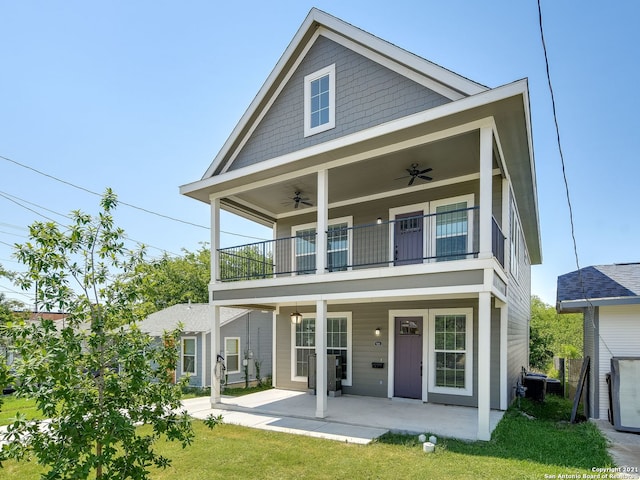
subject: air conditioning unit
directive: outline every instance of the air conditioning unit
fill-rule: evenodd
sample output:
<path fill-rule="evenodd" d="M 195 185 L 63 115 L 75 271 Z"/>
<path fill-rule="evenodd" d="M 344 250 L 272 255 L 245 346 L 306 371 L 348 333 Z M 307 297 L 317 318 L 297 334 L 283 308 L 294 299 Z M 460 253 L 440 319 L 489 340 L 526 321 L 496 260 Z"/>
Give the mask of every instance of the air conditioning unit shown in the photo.
<path fill-rule="evenodd" d="M 329 354 L 327 356 L 327 392 L 329 396 L 340 396 L 342 392 L 342 387 L 341 383 L 342 377 L 342 367 L 341 356 L 337 355 Z M 316 366 L 317 362 L 316 354 L 310 354 L 308 358 L 308 392 L 314 395 L 316 394 L 316 386 L 317 370 Z"/>

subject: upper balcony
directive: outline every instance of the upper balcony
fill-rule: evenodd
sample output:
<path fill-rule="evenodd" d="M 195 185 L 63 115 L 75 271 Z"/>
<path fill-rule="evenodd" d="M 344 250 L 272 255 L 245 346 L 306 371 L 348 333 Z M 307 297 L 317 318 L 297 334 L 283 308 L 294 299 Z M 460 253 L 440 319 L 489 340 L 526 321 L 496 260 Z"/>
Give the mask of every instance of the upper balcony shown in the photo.
<path fill-rule="evenodd" d="M 478 207 L 466 207 L 459 203 L 440 206 L 435 213 L 416 215 L 412 214 L 398 215 L 395 219 L 384 221 L 380 218 L 374 223 L 351 226 L 348 221 L 328 222 L 325 271 L 332 272 L 438 262 L 446 262 L 478 257 L 479 250 Z M 263 279 L 317 273 L 317 248 L 318 236 L 315 228 L 299 228 L 293 236 L 266 241 L 218 249 L 219 276 L 216 280 L 221 282 Z M 504 266 L 504 248 L 505 238 L 494 217 L 492 223 L 492 251 L 495 258 Z"/>

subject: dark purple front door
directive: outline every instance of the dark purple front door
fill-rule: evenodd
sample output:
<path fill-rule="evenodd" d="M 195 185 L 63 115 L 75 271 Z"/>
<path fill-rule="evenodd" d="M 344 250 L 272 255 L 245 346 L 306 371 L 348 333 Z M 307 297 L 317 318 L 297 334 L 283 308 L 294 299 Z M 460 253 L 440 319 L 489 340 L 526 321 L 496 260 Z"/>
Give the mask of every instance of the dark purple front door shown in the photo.
<path fill-rule="evenodd" d="M 396 215 L 395 219 L 394 238 L 394 265 L 405 265 L 409 264 L 422 263 L 423 259 L 423 211 L 418 211 L 411 213 Z"/>
<path fill-rule="evenodd" d="M 394 389 L 394 396 L 398 397 L 422 399 L 422 326 L 423 321 L 422 317 L 395 317 L 395 340 Z"/>

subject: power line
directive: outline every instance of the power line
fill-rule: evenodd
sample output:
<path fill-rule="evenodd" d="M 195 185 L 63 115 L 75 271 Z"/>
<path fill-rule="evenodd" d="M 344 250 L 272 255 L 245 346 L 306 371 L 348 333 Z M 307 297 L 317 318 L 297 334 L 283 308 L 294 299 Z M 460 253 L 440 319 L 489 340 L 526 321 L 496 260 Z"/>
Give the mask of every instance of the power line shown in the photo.
<path fill-rule="evenodd" d="M 551 100 L 553 117 L 555 126 L 557 143 L 561 164 L 567 203 L 569 210 L 570 226 L 575 262 L 578 274 L 578 281 L 585 300 L 589 306 L 588 308 L 593 312 L 595 308 L 587 294 L 582 275 L 580 264 L 575 231 L 573 210 L 570 195 L 569 187 L 561 141 L 559 126 L 557 115 L 554 92 L 551 79 L 546 44 L 544 35 L 541 4 L 540 0 L 538 0 L 539 25 L 546 69 L 546 73 Z M 598 334 L 599 338 L 613 357 L 613 353 L 602 337 Z M 595 325 L 592 313 L 591 320 L 594 331 L 597 331 Z"/>
<path fill-rule="evenodd" d="M 41 209 L 68 219 L 73 219 L 70 216 L 47 208 L 38 204 L 8 193 L 0 191 L 0 196 L 18 205 L 19 206 L 39 215 L 59 225 L 65 227 L 61 223 L 43 215 L 23 205 L 18 202 L 23 202 Z M 180 255 L 150 244 L 136 240 L 126 235 L 123 237 L 141 246 L 145 246 L 156 249 L 164 253 L 170 254 L 174 256 L 180 256 Z M 16 234 L 11 234 L 24 237 L 25 238 L 29 238 L 22 235 Z"/>
<path fill-rule="evenodd" d="M 1 235 L 2 234 L 11 235 L 23 238 L 29 238 L 25 235 L 11 232 L 5 232 L 7 231 L 0 230 Z"/>
<path fill-rule="evenodd" d="M 4 156 L 0 155 L 0 158 L 32 171 L 46 177 L 80 190 L 102 198 L 103 195 L 99 193 L 49 174 Z M 150 214 L 174 221 L 209 230 L 209 227 L 183 220 L 163 214 L 119 200 L 118 203 Z"/>
<path fill-rule="evenodd" d="M 18 229 L 21 230 L 28 230 L 26 227 L 13 224 L 6 223 L 4 222 L 0 222 L 0 226 Z"/>
<path fill-rule="evenodd" d="M 0 158 L 19 166 L 64 184 L 96 196 L 102 197 L 103 195 L 99 193 L 65 180 L 59 178 L 7 157 L 0 155 Z M 118 199 L 118 204 L 124 205 L 150 214 L 174 221 L 204 229 L 210 230 L 210 227 L 194 223 L 176 218 L 163 214 L 119 200 Z M 220 231 L 220 233 L 257 240 L 264 240 L 263 238 L 255 237 L 231 232 L 225 231 Z"/>

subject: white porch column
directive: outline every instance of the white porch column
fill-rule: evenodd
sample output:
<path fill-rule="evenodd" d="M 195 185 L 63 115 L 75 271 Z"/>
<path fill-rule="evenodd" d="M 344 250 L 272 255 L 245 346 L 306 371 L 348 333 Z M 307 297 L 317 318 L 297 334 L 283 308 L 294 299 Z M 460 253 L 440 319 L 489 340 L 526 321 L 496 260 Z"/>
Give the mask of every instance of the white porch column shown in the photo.
<path fill-rule="evenodd" d="M 315 416 L 318 418 L 325 418 L 327 414 L 327 356 L 326 352 L 327 348 L 326 335 L 327 313 L 327 304 L 326 300 L 320 300 L 316 302 L 315 338 L 316 354 L 316 412 Z"/>
<path fill-rule="evenodd" d="M 220 265 L 219 261 L 218 250 L 220 247 L 220 198 L 210 198 L 211 208 L 211 233 L 210 231 L 211 239 L 210 243 L 211 267 L 211 283 L 216 283 L 220 277 Z"/>
<path fill-rule="evenodd" d="M 211 333 L 211 393 L 210 402 L 213 409 L 220 403 L 220 392 L 221 380 L 224 374 L 220 365 L 218 365 L 217 359 L 220 352 L 220 306 L 214 305 L 212 309 L 213 313 Z"/>
<path fill-rule="evenodd" d="M 491 338 L 491 292 L 479 292 L 479 299 L 478 324 L 478 429 L 477 436 L 479 440 L 490 440 L 490 376 Z"/>
<path fill-rule="evenodd" d="M 322 170 L 317 173 L 317 232 L 316 255 L 316 274 L 323 274 L 326 272 L 327 262 L 327 240 L 328 220 L 328 170 Z"/>
<path fill-rule="evenodd" d="M 201 332 L 200 337 L 201 335 L 201 342 L 200 342 L 202 346 L 201 351 L 201 356 L 202 356 L 200 364 L 201 372 L 200 376 L 201 378 L 201 385 L 203 388 L 207 386 L 207 362 L 206 358 L 207 354 L 207 341 L 206 336 L 207 336 L 206 332 Z"/>
<path fill-rule="evenodd" d="M 500 409 L 505 410 L 508 408 L 510 387 L 508 384 L 508 376 L 507 363 L 508 359 L 507 355 L 508 327 L 508 307 L 507 303 L 502 302 L 496 299 L 496 306 L 500 308 Z"/>
<path fill-rule="evenodd" d="M 480 184 L 479 217 L 479 258 L 489 258 L 493 257 L 492 246 L 492 170 L 493 148 L 493 133 L 491 127 L 482 127 L 480 130 Z"/>

